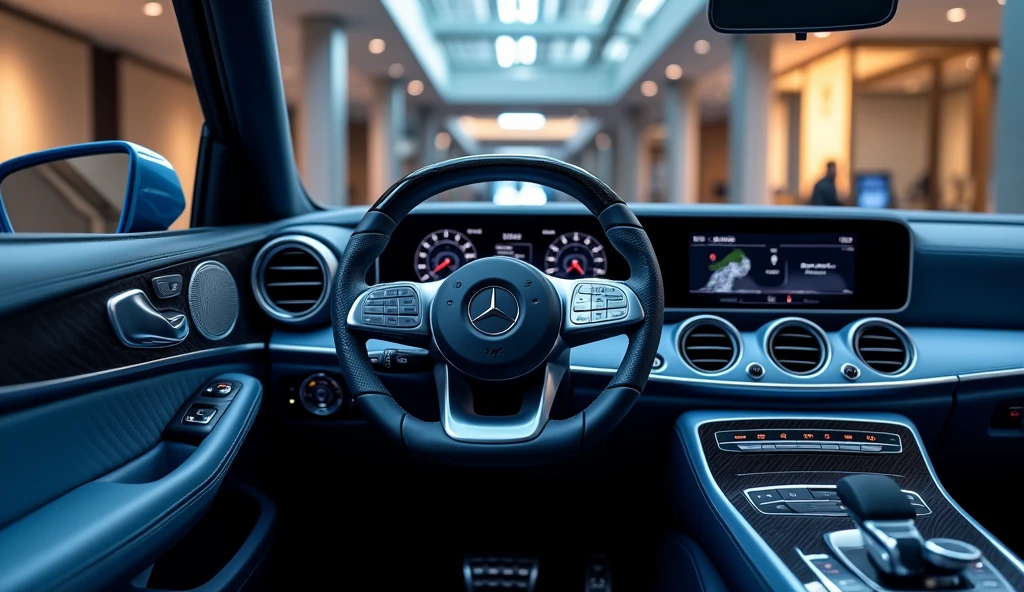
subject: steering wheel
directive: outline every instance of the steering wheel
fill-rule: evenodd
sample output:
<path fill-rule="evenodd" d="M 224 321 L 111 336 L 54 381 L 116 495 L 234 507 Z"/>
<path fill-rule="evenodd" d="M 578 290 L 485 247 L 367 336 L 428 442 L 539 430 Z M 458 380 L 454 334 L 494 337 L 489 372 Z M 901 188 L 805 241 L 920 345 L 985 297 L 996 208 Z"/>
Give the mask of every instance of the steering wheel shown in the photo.
<path fill-rule="evenodd" d="M 344 382 L 366 417 L 415 455 L 445 464 L 534 465 L 568 459 L 605 438 L 630 410 L 647 382 L 662 332 L 664 299 L 661 271 L 649 238 L 631 210 L 607 185 L 583 169 L 547 157 L 486 155 L 458 158 L 423 168 L 398 181 L 370 208 L 355 229 L 342 256 L 335 279 L 332 310 L 333 333 Z M 468 262 L 443 280 L 425 283 L 401 282 L 368 286 L 364 280 L 401 220 L 417 205 L 440 192 L 471 184 L 505 180 L 532 182 L 561 191 L 583 203 L 600 222 L 609 242 L 627 261 L 632 275 L 624 282 L 595 279 L 567 280 L 548 276 L 530 264 L 511 257 L 491 257 Z M 434 355 L 440 422 L 423 421 L 405 411 L 382 384 L 368 360 L 365 343 L 369 337 L 424 347 Z M 614 377 L 596 399 L 584 410 L 566 419 L 549 419 L 556 393 L 568 374 L 568 348 L 621 334 L 628 334 L 628 348 Z M 520 410 L 512 415 L 478 414 L 479 402 L 510 381 L 524 385 Z"/>

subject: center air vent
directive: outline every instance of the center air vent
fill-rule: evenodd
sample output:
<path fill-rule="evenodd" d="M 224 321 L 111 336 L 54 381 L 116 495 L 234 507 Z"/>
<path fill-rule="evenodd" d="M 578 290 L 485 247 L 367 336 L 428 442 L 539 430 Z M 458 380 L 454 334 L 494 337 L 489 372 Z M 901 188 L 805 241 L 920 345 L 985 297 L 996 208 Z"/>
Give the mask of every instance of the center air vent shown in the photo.
<path fill-rule="evenodd" d="M 327 247 L 318 241 L 304 236 L 296 235 L 276 239 L 267 244 L 257 256 L 253 272 L 253 288 L 260 306 L 270 315 L 279 321 L 297 323 L 309 321 L 320 316 L 328 299 L 330 281 L 337 264 L 337 259 Z"/>
<path fill-rule="evenodd" d="M 890 375 L 899 373 L 907 368 L 911 360 L 909 340 L 902 328 L 886 321 L 877 320 L 865 322 L 854 334 L 854 348 L 857 355 L 867 366 L 880 373 Z"/>
<path fill-rule="evenodd" d="M 815 373 L 824 366 L 827 356 L 827 340 L 821 330 L 809 322 L 801 319 L 781 320 L 770 332 L 768 338 L 768 352 L 773 362 L 782 369 L 794 375 L 809 375 Z"/>
<path fill-rule="evenodd" d="M 695 370 L 705 373 L 718 373 L 726 371 L 734 365 L 739 357 L 739 343 L 738 332 L 733 326 L 723 319 L 711 316 L 701 316 L 692 319 L 682 328 L 679 346 L 684 361 Z"/>

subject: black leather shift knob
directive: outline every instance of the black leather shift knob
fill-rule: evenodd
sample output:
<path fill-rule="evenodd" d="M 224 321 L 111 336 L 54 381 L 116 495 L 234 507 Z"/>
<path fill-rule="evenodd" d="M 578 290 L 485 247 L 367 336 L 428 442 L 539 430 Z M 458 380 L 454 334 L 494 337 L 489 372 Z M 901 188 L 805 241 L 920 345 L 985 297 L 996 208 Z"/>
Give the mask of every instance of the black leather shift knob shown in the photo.
<path fill-rule="evenodd" d="M 863 474 L 846 477 L 838 482 L 837 489 L 839 497 L 850 513 L 860 520 L 914 520 L 915 512 L 909 500 L 892 479 L 883 475 Z"/>

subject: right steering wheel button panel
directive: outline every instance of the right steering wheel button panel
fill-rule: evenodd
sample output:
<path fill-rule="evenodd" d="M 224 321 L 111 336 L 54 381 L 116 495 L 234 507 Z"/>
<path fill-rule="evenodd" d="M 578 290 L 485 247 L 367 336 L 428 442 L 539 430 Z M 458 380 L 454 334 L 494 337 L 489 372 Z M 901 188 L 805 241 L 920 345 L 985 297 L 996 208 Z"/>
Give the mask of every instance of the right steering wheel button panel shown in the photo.
<path fill-rule="evenodd" d="M 627 317 L 628 305 L 624 292 L 619 288 L 610 284 L 584 283 L 575 288 L 572 299 L 572 312 L 571 319 L 574 324 L 588 324 L 621 319 Z"/>

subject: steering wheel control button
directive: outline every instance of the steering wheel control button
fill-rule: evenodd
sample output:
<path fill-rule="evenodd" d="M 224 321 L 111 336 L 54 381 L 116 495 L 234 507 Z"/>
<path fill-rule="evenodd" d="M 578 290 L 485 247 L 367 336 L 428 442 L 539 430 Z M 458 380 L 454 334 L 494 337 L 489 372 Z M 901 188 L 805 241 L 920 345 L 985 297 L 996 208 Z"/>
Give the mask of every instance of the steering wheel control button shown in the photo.
<path fill-rule="evenodd" d="M 572 323 L 577 325 L 597 323 L 605 321 L 625 319 L 628 315 L 628 303 L 622 289 L 611 285 L 587 282 L 579 285 L 574 289 L 572 298 L 573 306 L 570 318 Z"/>
<path fill-rule="evenodd" d="M 761 364 L 755 362 L 749 364 L 746 369 L 747 374 L 754 380 L 759 380 L 764 377 L 765 369 Z"/>
<path fill-rule="evenodd" d="M 178 274 L 155 277 L 152 281 L 154 292 L 158 298 L 163 299 L 171 298 L 180 294 L 182 290 L 183 280 L 182 275 Z"/>
<path fill-rule="evenodd" d="M 304 408 L 311 413 L 318 416 L 324 416 L 331 415 L 339 409 L 344 399 L 343 392 L 339 384 L 331 377 L 321 372 L 308 377 L 302 382 L 299 392 L 299 398 Z"/>
<path fill-rule="evenodd" d="M 358 317 L 364 325 L 401 329 L 418 327 L 420 323 L 420 300 L 418 294 L 414 288 L 406 286 L 400 286 L 375 290 L 369 293 L 367 297 L 361 302 Z"/>
<path fill-rule="evenodd" d="M 217 412 L 217 408 L 209 405 L 197 404 L 192 404 L 182 418 L 182 423 L 186 424 L 201 425 L 205 425 L 210 423 Z"/>
<path fill-rule="evenodd" d="M 470 300 L 468 309 L 469 321 L 476 330 L 488 336 L 499 336 L 511 330 L 519 320 L 520 312 L 519 301 L 513 293 L 507 289 L 499 286 L 489 286 L 479 290 Z"/>
<path fill-rule="evenodd" d="M 851 381 L 855 381 L 860 377 L 861 373 L 859 369 L 852 364 L 846 363 L 841 368 L 842 373 L 845 378 Z"/>

